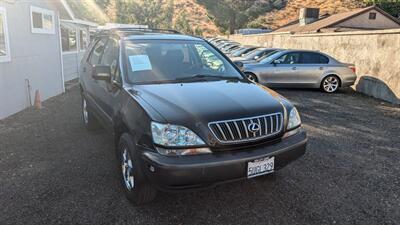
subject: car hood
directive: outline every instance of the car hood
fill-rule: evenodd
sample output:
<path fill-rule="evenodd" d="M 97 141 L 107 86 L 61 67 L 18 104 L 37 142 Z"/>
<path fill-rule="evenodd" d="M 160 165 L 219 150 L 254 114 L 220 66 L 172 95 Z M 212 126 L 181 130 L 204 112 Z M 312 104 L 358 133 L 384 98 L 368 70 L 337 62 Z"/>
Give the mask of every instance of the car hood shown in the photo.
<path fill-rule="evenodd" d="M 133 87 L 139 97 L 145 101 L 166 120 L 160 122 L 181 125 L 194 129 L 193 126 L 207 126 L 208 122 L 232 119 L 236 119 L 269 114 L 279 112 L 283 112 L 284 108 L 278 99 L 280 99 L 278 94 L 263 86 L 246 81 L 234 81 L 221 80 L 217 81 L 211 81 L 184 83 L 154 84 L 136 85 Z"/>

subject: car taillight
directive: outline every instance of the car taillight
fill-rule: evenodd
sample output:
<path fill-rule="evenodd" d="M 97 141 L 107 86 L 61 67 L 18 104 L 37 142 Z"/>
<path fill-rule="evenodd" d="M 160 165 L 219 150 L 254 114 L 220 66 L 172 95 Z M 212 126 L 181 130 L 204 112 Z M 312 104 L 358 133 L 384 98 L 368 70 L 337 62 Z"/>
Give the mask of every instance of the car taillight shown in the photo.
<path fill-rule="evenodd" d="M 356 73 L 356 67 L 354 66 L 349 66 L 350 69 L 355 73 Z"/>

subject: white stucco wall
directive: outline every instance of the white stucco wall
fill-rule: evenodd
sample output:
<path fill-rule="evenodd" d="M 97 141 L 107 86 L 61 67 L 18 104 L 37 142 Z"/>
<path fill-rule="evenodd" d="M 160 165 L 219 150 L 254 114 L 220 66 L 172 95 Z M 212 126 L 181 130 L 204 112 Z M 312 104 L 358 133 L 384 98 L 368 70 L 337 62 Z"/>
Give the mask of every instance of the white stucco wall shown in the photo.
<path fill-rule="evenodd" d="M 33 103 L 35 90 L 39 90 L 43 101 L 58 94 L 62 93 L 63 89 L 61 62 L 61 53 L 57 15 L 57 11 L 47 4 L 46 1 L 34 0 L 24 0 L 13 3 L 0 1 L 0 7 L 5 7 L 7 14 L 7 20 L 9 35 L 11 58 L 11 62 L 0 62 L 0 119 L 4 118 L 30 106 L 28 99 L 27 79 L 30 80 L 32 101 Z M 53 10 L 55 17 L 55 34 L 37 34 L 31 32 L 31 28 L 30 7 L 31 5 L 47 9 Z"/>

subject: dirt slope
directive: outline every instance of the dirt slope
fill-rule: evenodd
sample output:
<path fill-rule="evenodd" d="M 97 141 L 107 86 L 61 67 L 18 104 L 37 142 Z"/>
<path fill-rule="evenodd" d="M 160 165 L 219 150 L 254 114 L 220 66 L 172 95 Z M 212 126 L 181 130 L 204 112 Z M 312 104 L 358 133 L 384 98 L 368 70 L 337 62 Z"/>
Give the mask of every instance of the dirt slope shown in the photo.
<path fill-rule="evenodd" d="M 329 14 L 333 14 L 350 11 L 354 9 L 364 7 L 364 4 L 362 0 L 288 0 L 286 7 L 280 10 L 275 10 L 264 15 L 259 18 L 264 26 L 274 29 L 286 24 L 294 20 L 298 19 L 299 15 L 299 9 L 305 7 L 313 7 L 320 8 L 320 15 L 328 13 Z"/>
<path fill-rule="evenodd" d="M 197 27 L 201 28 L 203 31 L 203 35 L 214 35 L 219 34 L 219 32 L 218 28 L 214 23 L 207 15 L 207 11 L 204 6 L 200 5 L 194 0 L 174 0 L 174 20 L 176 20 L 183 11 L 186 15 L 189 23 L 193 28 L 193 29 Z"/>

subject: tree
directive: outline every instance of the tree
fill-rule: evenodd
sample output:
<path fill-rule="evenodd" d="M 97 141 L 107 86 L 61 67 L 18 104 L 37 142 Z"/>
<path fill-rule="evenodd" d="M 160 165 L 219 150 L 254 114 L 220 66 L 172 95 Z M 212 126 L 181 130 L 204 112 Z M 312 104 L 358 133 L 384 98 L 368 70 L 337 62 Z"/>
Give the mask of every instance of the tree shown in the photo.
<path fill-rule="evenodd" d="M 189 23 L 187 19 L 187 16 L 185 12 L 182 12 L 176 20 L 174 25 L 174 29 L 186 34 L 193 34 L 193 31 L 190 24 Z"/>
<path fill-rule="evenodd" d="M 266 12 L 270 11 L 274 9 L 278 9 L 283 7 L 286 1 L 280 0 L 217 0 L 219 1 L 211 0 L 197 0 L 197 2 L 205 6 L 208 11 L 213 17 L 215 22 L 218 26 L 222 28 L 222 31 L 228 31 L 232 34 L 235 29 L 243 27 L 248 23 L 252 21 L 262 14 Z"/>
<path fill-rule="evenodd" d="M 110 2 L 110 0 L 95 0 L 96 4 L 101 8 L 104 10 L 105 9 L 109 6 Z"/>
<path fill-rule="evenodd" d="M 400 0 L 366 0 L 364 1 L 368 4 L 366 5 L 372 5 L 376 4 L 376 5 L 384 10 L 390 14 L 395 17 L 400 18 Z"/>
<path fill-rule="evenodd" d="M 162 0 L 132 0 L 128 6 L 127 10 L 131 18 L 129 22 L 137 24 L 147 25 L 152 28 L 167 28 L 171 27 L 172 22 L 173 8 L 173 2 L 170 0 L 170 4 L 165 5 Z M 172 8 L 171 6 L 172 3 Z"/>
<path fill-rule="evenodd" d="M 174 9 L 174 5 L 173 0 L 168 0 L 168 4 L 165 4 L 165 0 L 96 0 L 100 7 L 102 7 L 107 13 L 113 22 L 120 23 L 130 23 L 134 24 L 147 25 L 152 28 L 172 28 L 172 24 Z"/>
<path fill-rule="evenodd" d="M 194 35 L 201 36 L 203 36 L 203 31 L 200 27 L 196 27 L 194 30 Z"/>

